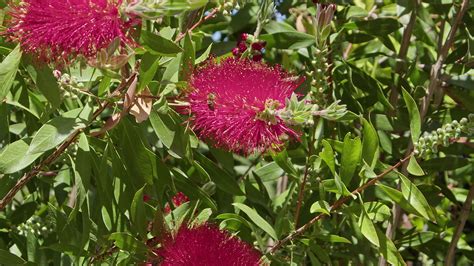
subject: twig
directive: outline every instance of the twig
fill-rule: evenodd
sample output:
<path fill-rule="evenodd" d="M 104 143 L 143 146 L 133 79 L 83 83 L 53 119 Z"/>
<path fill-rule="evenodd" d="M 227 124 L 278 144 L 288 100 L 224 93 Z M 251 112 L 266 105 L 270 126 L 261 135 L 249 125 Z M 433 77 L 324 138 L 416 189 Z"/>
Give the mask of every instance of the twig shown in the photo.
<path fill-rule="evenodd" d="M 469 7 L 469 0 L 463 0 L 460 8 L 455 18 L 448 35 L 447 39 L 441 48 L 436 62 L 431 69 L 430 76 L 430 81 L 427 94 L 423 99 L 423 100 L 420 112 L 421 117 L 423 118 L 426 116 L 430 103 L 433 94 L 439 85 L 440 81 L 439 80 L 441 70 L 450 48 L 453 44 L 456 33 L 459 26 L 465 13 Z"/>
<path fill-rule="evenodd" d="M 472 202 L 474 198 L 474 184 L 471 184 L 468 194 L 462 208 L 456 228 L 454 234 L 450 243 L 446 257 L 445 264 L 446 266 L 453 265 L 454 265 L 454 258 L 457 244 L 462 234 L 465 225 L 470 213 L 472 205 Z"/>
<path fill-rule="evenodd" d="M 401 75 L 403 71 L 406 67 L 406 58 L 409 46 L 411 42 L 410 41 L 412 34 L 417 18 L 417 11 L 420 4 L 420 0 L 413 1 L 414 6 L 412 11 L 410 17 L 409 21 L 403 33 L 402 39 L 398 55 L 397 56 L 397 61 L 395 69 L 395 73 Z M 398 100 L 399 96 L 399 92 L 400 82 L 396 82 L 398 83 L 391 86 L 390 93 L 390 104 L 396 109 L 396 104 Z M 392 115 L 396 114 L 392 111 Z"/>
<path fill-rule="evenodd" d="M 467 9 L 469 5 L 469 0 L 463 0 L 461 7 L 455 18 L 454 22 L 449 33 L 446 41 L 441 48 L 436 64 L 432 66 L 430 78 L 430 82 L 427 95 L 423 99 L 421 106 L 420 117 L 422 122 L 425 120 L 428 109 L 433 93 L 439 85 L 440 71 L 449 50 L 454 40 L 455 34 L 463 16 Z M 392 211 L 393 215 L 392 223 L 389 224 L 386 230 L 386 234 L 387 238 L 392 239 L 394 238 L 395 232 L 398 227 L 400 218 L 402 214 L 402 208 L 397 204 L 395 204 Z M 402 174 L 407 175 L 407 163 L 402 164 Z M 386 265 L 386 262 L 384 258 L 380 258 L 379 262 L 379 266 Z M 410 150 L 413 146 L 412 140 L 410 140 L 408 150 Z"/>
<path fill-rule="evenodd" d="M 8 192 L 3 198 L 0 202 L 0 211 L 4 209 L 13 199 L 18 192 L 34 177 L 38 175 L 41 171 L 41 170 L 55 161 L 75 140 L 84 129 L 77 129 L 72 133 L 70 137 L 64 142 L 50 155 L 45 159 L 35 166 L 27 173 L 24 174 L 17 182 Z M 100 108 L 94 112 L 90 121 L 89 120 L 89 124 L 93 122 L 99 115 L 109 107 L 111 103 L 108 100 L 102 103 Z M 134 78 L 135 74 L 127 80 L 122 82 L 122 83 L 112 95 L 113 96 L 125 89 Z"/>
<path fill-rule="evenodd" d="M 308 151 L 307 161 L 305 165 L 304 176 L 302 181 L 300 185 L 300 188 L 298 193 L 298 197 L 296 209 L 295 214 L 295 227 L 298 225 L 299 217 L 302 204 L 303 201 L 304 191 L 308 176 L 309 173 L 310 161 L 309 157 L 311 156 L 315 141 L 314 135 L 314 131 L 312 130 L 311 129 L 312 134 L 312 138 L 309 144 Z"/>
<path fill-rule="evenodd" d="M 359 194 L 369 187 L 375 184 L 386 175 L 396 169 L 400 166 L 412 156 L 412 152 L 409 155 L 398 162 L 394 165 L 390 167 L 383 172 L 364 184 L 353 191 L 352 191 L 350 195 L 341 198 L 331 205 L 330 211 L 333 211 L 339 208 L 346 202 L 353 198 L 353 196 Z M 321 213 L 299 228 L 283 239 L 279 241 L 270 249 L 269 253 L 272 254 L 276 252 L 280 248 L 289 241 L 293 240 L 296 237 L 302 234 L 318 221 L 327 216 L 327 214 Z"/>
<path fill-rule="evenodd" d="M 181 40 L 185 37 L 186 33 L 193 31 L 195 29 L 203 23 L 208 20 L 212 18 L 216 15 L 219 10 L 220 9 L 216 7 L 209 12 L 209 14 L 202 18 L 197 22 L 190 28 L 185 32 L 184 33 L 180 33 L 176 39 L 175 42 L 179 42 Z"/>

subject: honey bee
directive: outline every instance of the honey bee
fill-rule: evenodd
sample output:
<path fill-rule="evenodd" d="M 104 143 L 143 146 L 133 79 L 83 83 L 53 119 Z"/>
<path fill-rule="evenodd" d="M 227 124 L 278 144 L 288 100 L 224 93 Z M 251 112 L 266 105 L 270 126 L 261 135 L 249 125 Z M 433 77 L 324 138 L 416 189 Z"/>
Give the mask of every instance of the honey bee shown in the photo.
<path fill-rule="evenodd" d="M 207 102 L 208 108 L 212 111 L 216 110 L 215 109 L 215 103 L 216 95 L 213 93 L 209 93 L 207 96 Z"/>

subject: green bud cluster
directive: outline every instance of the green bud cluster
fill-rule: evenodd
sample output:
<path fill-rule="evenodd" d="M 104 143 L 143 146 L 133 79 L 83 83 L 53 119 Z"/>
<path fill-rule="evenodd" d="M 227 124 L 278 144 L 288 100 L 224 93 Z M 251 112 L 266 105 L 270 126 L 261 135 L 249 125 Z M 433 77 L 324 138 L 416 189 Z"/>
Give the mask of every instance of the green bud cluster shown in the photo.
<path fill-rule="evenodd" d="M 293 93 L 292 97 L 286 100 L 285 108 L 272 113 L 277 116 L 286 123 L 290 125 L 296 125 L 309 126 L 314 125 L 314 117 L 318 116 L 328 120 L 336 120 L 344 116 L 347 112 L 346 106 L 339 104 L 339 100 L 333 103 L 324 109 L 320 109 L 318 105 L 313 103 L 308 97 L 301 100 L 298 100 L 297 96 Z"/>
<path fill-rule="evenodd" d="M 25 222 L 13 228 L 13 231 L 17 233 L 19 235 L 25 236 L 29 233 L 30 233 L 36 236 L 40 236 L 44 238 L 46 237 L 53 232 L 53 226 L 49 223 L 44 221 L 39 217 L 35 216 L 30 218 Z"/>
<path fill-rule="evenodd" d="M 57 82 L 61 91 L 61 97 L 64 98 L 68 98 L 77 99 L 78 97 L 77 95 L 83 91 L 85 87 L 82 82 L 78 82 L 77 78 L 66 73 L 64 74 L 57 70 L 56 71 L 55 69 L 54 74 L 57 79 Z"/>
<path fill-rule="evenodd" d="M 327 77 L 327 75 L 330 70 L 330 62 L 328 61 L 329 55 L 329 47 L 327 43 L 331 30 L 331 24 L 337 7 L 333 4 L 327 5 L 317 4 L 317 13 L 315 17 L 313 17 L 313 23 L 315 35 L 315 45 L 312 54 L 311 66 L 313 70 L 307 73 L 312 79 L 311 83 L 313 95 L 316 100 L 321 103 L 327 102 L 325 96 L 329 88 Z"/>
<path fill-rule="evenodd" d="M 328 60 L 329 52 L 329 48 L 327 45 L 323 45 L 323 47 L 315 48 L 313 52 L 313 57 L 311 63 L 311 67 L 313 70 L 307 73 L 311 78 L 312 91 L 313 95 L 318 102 L 325 102 L 324 94 L 328 91 L 329 85 L 328 87 L 327 74 L 329 70 L 330 66 Z"/>
<path fill-rule="evenodd" d="M 463 134 L 470 135 L 474 134 L 474 114 L 470 114 L 469 118 L 462 118 L 460 121 L 454 120 L 450 123 L 443 125 L 442 127 L 430 132 L 425 132 L 414 145 L 414 152 L 416 156 L 421 157 L 428 157 L 438 152 L 440 146 L 442 147 L 446 147 L 455 140 L 460 138 Z"/>
<path fill-rule="evenodd" d="M 219 9 L 222 13 L 224 15 L 229 15 L 234 10 L 240 10 L 241 6 L 243 6 L 244 5 L 246 1 L 238 0 L 234 0 L 228 1 L 224 0 L 220 0 L 219 3 Z"/>

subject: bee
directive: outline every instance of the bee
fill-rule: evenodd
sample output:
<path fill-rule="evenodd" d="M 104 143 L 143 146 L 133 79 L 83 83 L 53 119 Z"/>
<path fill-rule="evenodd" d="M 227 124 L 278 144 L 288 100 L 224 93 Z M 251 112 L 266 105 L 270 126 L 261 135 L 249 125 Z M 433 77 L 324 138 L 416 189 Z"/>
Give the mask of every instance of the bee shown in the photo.
<path fill-rule="evenodd" d="M 209 93 L 207 96 L 207 102 L 208 108 L 212 111 L 216 110 L 215 109 L 215 103 L 216 95 L 213 93 Z"/>

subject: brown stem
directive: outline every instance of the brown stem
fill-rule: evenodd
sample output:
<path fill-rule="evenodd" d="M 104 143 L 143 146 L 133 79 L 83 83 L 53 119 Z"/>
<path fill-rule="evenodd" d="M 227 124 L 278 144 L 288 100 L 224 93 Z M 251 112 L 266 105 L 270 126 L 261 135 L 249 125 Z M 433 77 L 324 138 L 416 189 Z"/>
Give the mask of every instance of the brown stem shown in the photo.
<path fill-rule="evenodd" d="M 176 43 L 183 39 L 185 37 L 186 33 L 191 32 L 203 23 L 208 20 L 212 18 L 216 15 L 219 10 L 219 8 L 213 8 L 208 15 L 202 18 L 197 22 L 190 28 L 185 32 L 179 34 L 175 41 Z"/>
<path fill-rule="evenodd" d="M 423 98 L 420 110 L 420 117 L 422 122 L 425 120 L 432 96 L 434 92 L 437 88 L 440 82 L 439 80 L 440 76 L 440 71 L 448 52 L 454 41 L 455 34 L 464 14 L 469 6 L 469 0 L 463 0 L 461 7 L 455 18 L 447 39 L 445 43 L 441 47 L 439 55 L 435 65 L 432 66 L 430 76 L 430 81 L 427 95 Z M 401 207 L 397 204 L 395 204 L 392 211 L 393 213 L 393 221 L 389 225 L 386 230 L 386 234 L 387 238 L 392 239 L 394 238 L 395 232 L 398 227 L 400 219 L 402 215 L 402 211 Z M 402 167 L 402 174 L 407 175 L 407 162 Z M 386 265 L 386 262 L 384 258 L 380 258 L 379 262 L 379 266 Z M 413 143 L 410 139 L 408 151 L 413 147 Z"/>
<path fill-rule="evenodd" d="M 67 140 L 60 145 L 54 152 L 45 159 L 35 166 L 27 173 L 24 174 L 17 182 L 7 193 L 0 202 L 0 211 L 4 209 L 13 199 L 18 192 L 34 177 L 40 173 L 42 169 L 54 162 L 68 147 L 72 144 L 82 131 L 84 129 L 77 129 L 69 136 Z M 100 108 L 94 112 L 90 121 L 89 125 L 104 111 L 108 108 L 111 103 L 107 101 L 102 103 Z M 132 77 L 125 81 L 125 79 L 122 83 L 112 95 L 112 96 L 116 96 L 116 92 L 119 93 L 129 86 L 131 82 L 136 74 L 133 74 Z"/>
<path fill-rule="evenodd" d="M 308 152 L 307 161 L 305 165 L 305 167 L 303 179 L 301 185 L 300 183 L 300 188 L 298 193 L 298 197 L 297 204 L 295 212 L 295 227 L 298 226 L 300 212 L 303 200 L 305 186 L 306 184 L 309 172 L 310 162 L 309 158 L 311 157 L 312 151 L 314 147 L 315 140 L 314 136 L 315 132 L 311 129 L 312 134 L 312 138 L 310 142 L 310 147 L 309 145 Z"/>
<path fill-rule="evenodd" d="M 412 11 L 410 17 L 409 21 L 403 33 L 402 40 L 400 46 L 399 52 L 397 56 L 397 61 L 395 71 L 398 75 L 402 75 L 403 71 L 406 67 L 406 58 L 412 35 L 413 30 L 417 19 L 417 9 L 420 4 L 420 0 L 416 0 L 418 1 L 414 1 L 414 6 Z M 393 84 L 390 89 L 390 104 L 396 109 L 397 102 L 399 97 L 399 92 L 400 82 L 397 84 Z M 391 115 L 395 115 L 395 111 L 393 111 Z"/>
<path fill-rule="evenodd" d="M 472 202 L 474 198 L 474 184 L 471 184 L 468 194 L 462 208 L 456 228 L 452 239 L 450 243 L 446 257 L 445 266 L 454 265 L 454 260 L 456 249 L 457 244 L 463 232 L 463 230 L 470 213 L 472 205 Z"/>
<path fill-rule="evenodd" d="M 431 69 L 430 78 L 430 82 L 428 88 L 427 95 L 423 99 L 421 108 L 420 113 L 422 119 L 426 116 L 434 91 L 438 88 L 440 81 L 439 81 L 441 70 L 450 48 L 454 41 L 457 30 L 460 24 L 465 13 L 469 7 L 469 0 L 463 0 L 460 8 L 455 18 L 449 33 L 446 42 L 442 46 L 439 53 L 438 58 L 436 62 Z"/>
<path fill-rule="evenodd" d="M 330 211 L 333 211 L 339 208 L 346 202 L 353 198 L 353 196 L 359 194 L 369 187 L 370 187 L 376 183 L 386 175 L 396 169 L 405 162 L 412 156 L 412 152 L 409 155 L 398 162 L 394 165 L 390 167 L 383 172 L 364 184 L 353 191 L 352 191 L 350 195 L 341 198 L 331 205 Z M 283 239 L 279 241 L 270 249 L 269 253 L 272 254 L 274 253 L 285 244 L 290 241 L 291 241 L 296 237 L 302 234 L 318 221 L 328 215 L 321 213 L 313 218 L 307 223 L 300 227 L 296 230 Z"/>

